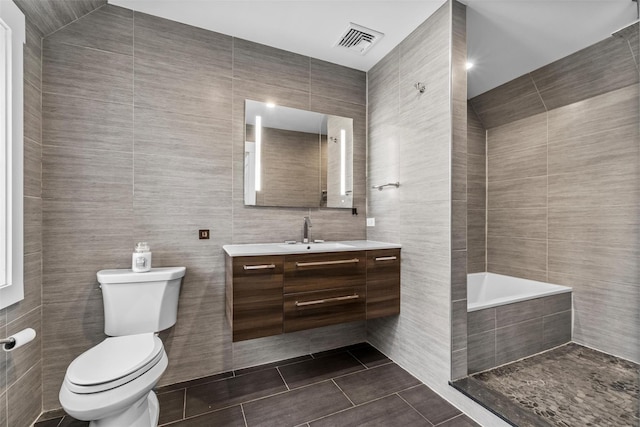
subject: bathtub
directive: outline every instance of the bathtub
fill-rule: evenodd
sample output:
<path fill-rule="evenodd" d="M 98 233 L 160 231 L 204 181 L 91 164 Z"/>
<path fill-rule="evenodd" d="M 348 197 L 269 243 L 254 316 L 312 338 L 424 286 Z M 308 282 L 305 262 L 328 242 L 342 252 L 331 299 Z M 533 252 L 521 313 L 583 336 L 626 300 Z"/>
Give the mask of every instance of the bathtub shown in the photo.
<path fill-rule="evenodd" d="M 490 273 L 474 273 L 467 276 L 467 358 L 468 374 L 472 374 L 505 364 L 569 342 L 572 336 L 572 288 L 564 286 Z"/>
<path fill-rule="evenodd" d="M 469 312 L 527 300 L 564 293 L 570 293 L 573 288 L 548 283 L 491 273 L 474 273 L 467 275 L 467 311 Z"/>

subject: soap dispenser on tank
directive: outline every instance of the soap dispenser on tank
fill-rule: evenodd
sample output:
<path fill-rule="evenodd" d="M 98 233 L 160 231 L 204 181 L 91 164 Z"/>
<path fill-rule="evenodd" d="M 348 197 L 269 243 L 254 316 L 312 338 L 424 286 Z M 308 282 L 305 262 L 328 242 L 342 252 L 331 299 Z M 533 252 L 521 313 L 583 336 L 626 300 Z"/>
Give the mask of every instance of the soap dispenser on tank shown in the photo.
<path fill-rule="evenodd" d="M 134 253 L 132 255 L 132 268 L 133 272 L 147 272 L 151 270 L 151 266 L 152 256 L 149 246 L 147 242 L 137 242 Z"/>

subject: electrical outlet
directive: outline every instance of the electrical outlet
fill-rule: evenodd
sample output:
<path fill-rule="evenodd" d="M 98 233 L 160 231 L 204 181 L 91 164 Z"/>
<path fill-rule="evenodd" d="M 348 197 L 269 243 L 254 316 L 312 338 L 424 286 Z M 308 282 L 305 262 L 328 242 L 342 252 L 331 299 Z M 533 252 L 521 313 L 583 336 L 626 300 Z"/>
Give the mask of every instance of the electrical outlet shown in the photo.
<path fill-rule="evenodd" d="M 369 227 L 375 227 L 375 218 L 367 218 L 366 221 L 366 226 Z"/>
<path fill-rule="evenodd" d="M 208 229 L 202 229 L 200 230 L 199 231 L 199 239 L 209 239 L 210 237 L 210 233 Z"/>

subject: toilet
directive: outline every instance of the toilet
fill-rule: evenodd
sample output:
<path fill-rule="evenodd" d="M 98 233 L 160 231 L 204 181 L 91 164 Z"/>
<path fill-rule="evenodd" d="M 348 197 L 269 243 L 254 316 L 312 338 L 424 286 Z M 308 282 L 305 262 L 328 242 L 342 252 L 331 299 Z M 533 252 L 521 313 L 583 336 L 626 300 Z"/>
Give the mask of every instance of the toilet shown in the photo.
<path fill-rule="evenodd" d="M 158 399 L 152 390 L 168 365 L 168 359 L 162 342 L 156 333 L 174 325 L 177 317 L 178 298 L 182 279 L 185 273 L 185 267 L 152 268 L 149 272 L 138 273 L 125 269 L 102 270 L 96 274 L 102 290 L 105 318 L 105 334 L 109 336 L 102 342 L 78 356 L 68 367 L 59 395 L 60 402 L 67 414 L 79 420 L 90 421 L 90 427 L 154 427 L 158 425 L 159 408 Z"/>

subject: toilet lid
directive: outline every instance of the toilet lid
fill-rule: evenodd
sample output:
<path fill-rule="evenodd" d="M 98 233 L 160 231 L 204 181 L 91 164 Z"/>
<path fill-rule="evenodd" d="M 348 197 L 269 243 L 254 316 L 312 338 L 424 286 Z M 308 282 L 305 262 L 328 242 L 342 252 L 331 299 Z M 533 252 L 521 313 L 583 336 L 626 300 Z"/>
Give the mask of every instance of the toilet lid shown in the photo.
<path fill-rule="evenodd" d="M 80 355 L 71 363 L 67 370 L 67 378 L 71 383 L 81 386 L 90 386 L 112 382 L 128 375 L 144 367 L 157 357 L 163 348 L 161 340 L 153 333 L 141 334 L 117 337 L 109 337 L 99 344 Z"/>

